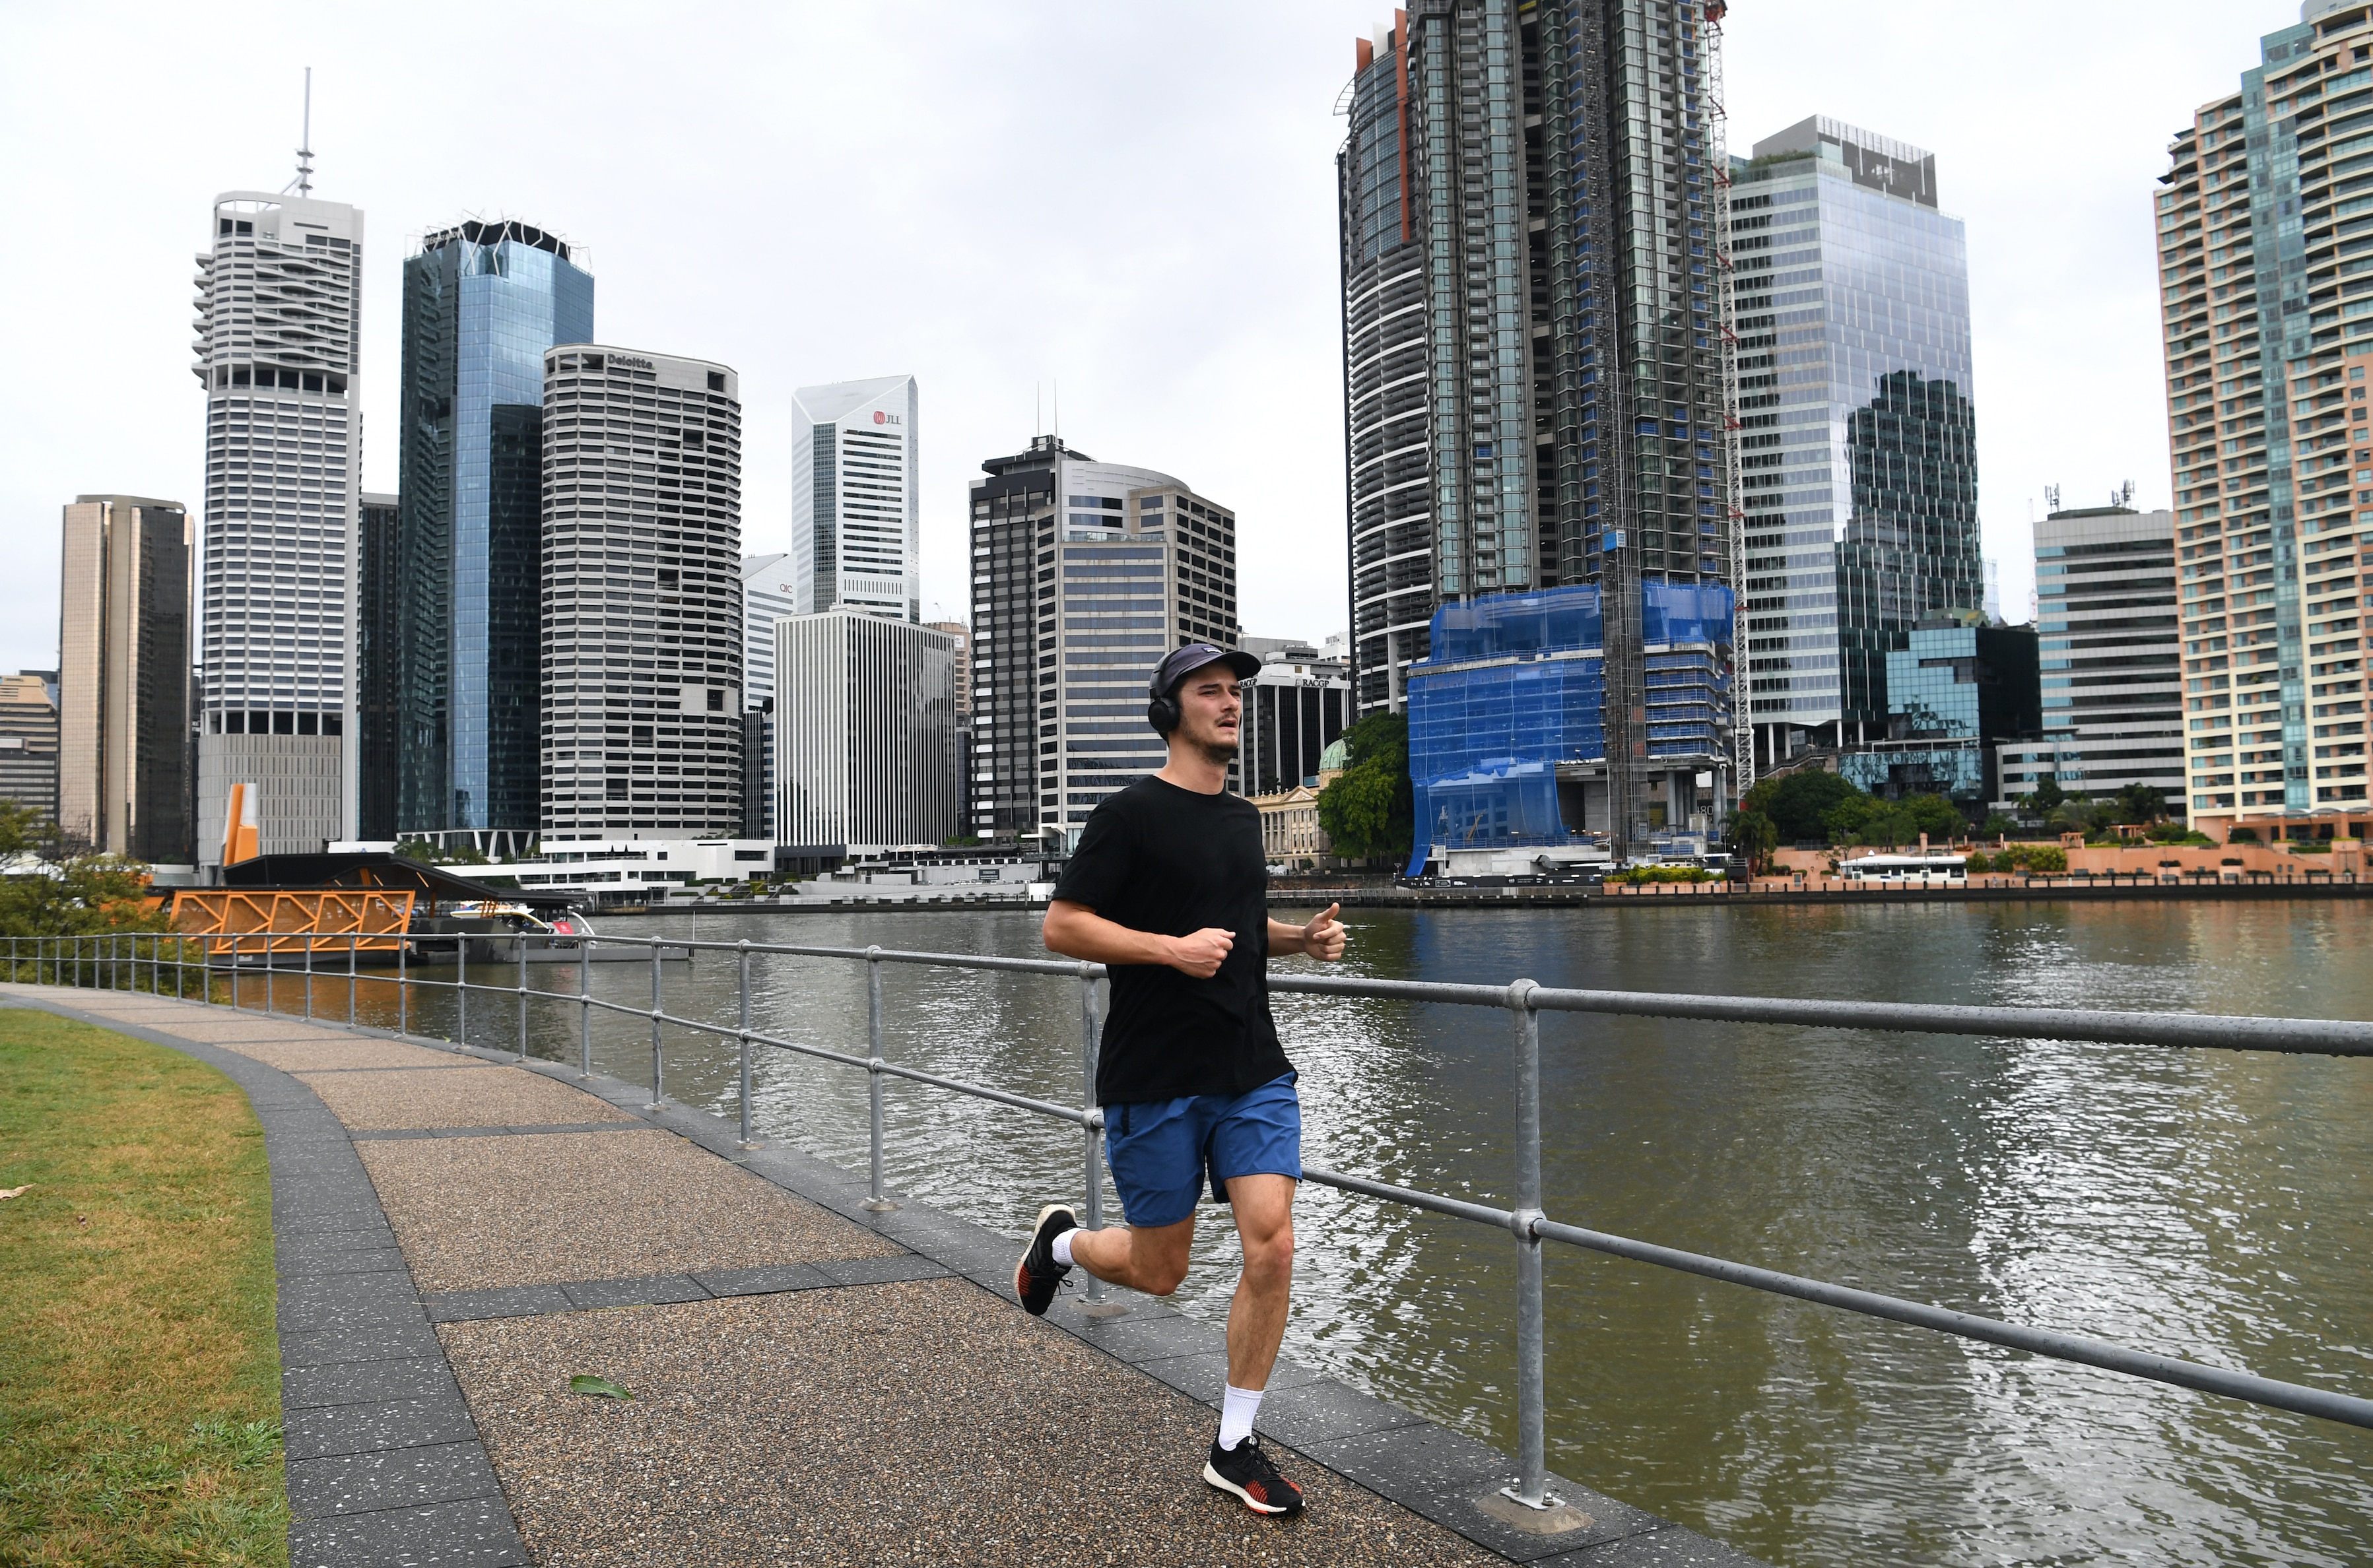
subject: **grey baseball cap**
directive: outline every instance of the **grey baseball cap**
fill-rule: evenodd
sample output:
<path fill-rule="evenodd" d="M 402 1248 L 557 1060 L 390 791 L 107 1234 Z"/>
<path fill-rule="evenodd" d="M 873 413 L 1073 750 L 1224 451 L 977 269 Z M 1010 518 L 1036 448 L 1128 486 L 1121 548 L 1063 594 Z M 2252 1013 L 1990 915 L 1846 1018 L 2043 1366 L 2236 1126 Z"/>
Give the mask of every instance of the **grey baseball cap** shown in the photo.
<path fill-rule="evenodd" d="M 1198 643 L 1178 647 L 1162 661 L 1149 682 L 1149 697 L 1167 696 L 1187 675 L 1212 663 L 1224 661 L 1241 679 L 1256 676 L 1262 668 L 1259 658 L 1240 650 L 1224 650 L 1209 644 Z"/>

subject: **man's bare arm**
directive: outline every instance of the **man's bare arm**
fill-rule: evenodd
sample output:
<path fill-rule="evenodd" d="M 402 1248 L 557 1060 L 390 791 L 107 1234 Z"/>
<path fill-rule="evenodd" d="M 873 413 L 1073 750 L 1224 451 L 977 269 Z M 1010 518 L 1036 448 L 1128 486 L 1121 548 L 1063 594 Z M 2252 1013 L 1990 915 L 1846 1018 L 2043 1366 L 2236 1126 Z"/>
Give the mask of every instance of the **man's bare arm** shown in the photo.
<path fill-rule="evenodd" d="M 1078 960 L 1113 965 L 1158 965 L 1175 968 L 1193 977 L 1206 980 L 1215 974 L 1233 947 L 1234 934 L 1219 928 L 1208 928 L 1181 938 L 1134 931 L 1101 916 L 1085 904 L 1058 899 L 1050 903 L 1042 932 L 1043 943 L 1051 951 Z"/>
<path fill-rule="evenodd" d="M 1340 904 L 1334 904 L 1303 926 L 1270 919 L 1268 923 L 1270 954 L 1303 953 L 1327 962 L 1342 958 L 1348 931 L 1337 919 Z"/>

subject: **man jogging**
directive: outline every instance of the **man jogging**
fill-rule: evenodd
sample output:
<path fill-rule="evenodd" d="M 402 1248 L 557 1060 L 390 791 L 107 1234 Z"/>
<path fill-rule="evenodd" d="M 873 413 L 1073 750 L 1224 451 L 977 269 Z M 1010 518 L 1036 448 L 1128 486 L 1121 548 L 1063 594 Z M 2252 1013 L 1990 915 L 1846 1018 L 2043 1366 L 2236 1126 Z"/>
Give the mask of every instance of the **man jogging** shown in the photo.
<path fill-rule="evenodd" d="M 1015 1276 L 1015 1292 L 1029 1312 L 1043 1315 L 1072 1266 L 1115 1284 L 1167 1296 L 1185 1277 L 1201 1193 L 1232 1205 L 1245 1262 L 1227 1318 L 1228 1374 L 1221 1423 L 1202 1478 L 1262 1514 L 1293 1515 L 1303 1508 L 1300 1488 L 1280 1475 L 1251 1430 L 1287 1321 L 1292 1260 L 1292 1204 L 1301 1172 L 1297 1077 L 1279 1043 L 1266 996 L 1266 962 L 1272 952 L 1339 959 L 1347 935 L 1333 906 L 1303 926 L 1268 919 L 1265 857 L 1257 809 L 1225 791 L 1226 767 L 1238 752 L 1243 681 L 1261 668 L 1253 656 L 1198 644 L 1176 649 L 1161 663 L 1149 686 L 1148 720 L 1168 743 L 1167 765 L 1106 799 L 1093 814 L 1050 904 L 1043 938 L 1052 951 L 1110 967 L 1111 998 L 1094 1089 L 1105 1111 L 1107 1156 L 1128 1225 L 1085 1231 L 1068 1204 L 1044 1208 Z"/>

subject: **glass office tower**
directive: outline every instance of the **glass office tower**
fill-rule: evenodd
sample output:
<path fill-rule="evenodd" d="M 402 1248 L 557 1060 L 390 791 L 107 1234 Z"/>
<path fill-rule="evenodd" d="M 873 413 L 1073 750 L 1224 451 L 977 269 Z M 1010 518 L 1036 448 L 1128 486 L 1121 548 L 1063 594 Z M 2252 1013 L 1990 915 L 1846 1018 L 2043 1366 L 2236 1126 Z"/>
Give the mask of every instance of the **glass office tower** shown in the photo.
<path fill-rule="evenodd" d="M 391 636 L 397 711 L 395 755 L 373 761 L 395 772 L 398 835 L 462 835 L 489 853 L 522 850 L 539 823 L 540 587 L 544 351 L 593 337 L 593 283 L 558 238 L 518 221 L 472 222 L 428 235 L 404 266 L 401 518 L 392 562 L 395 575 Z M 364 603 L 380 598 L 366 583 Z"/>
<path fill-rule="evenodd" d="M 1933 155 L 1824 117 L 1812 117 L 1756 145 L 1753 158 L 1733 165 L 1731 208 L 1738 359 L 1749 704 L 1760 763 L 1777 762 L 1809 745 L 1846 748 L 1883 738 L 1888 723 L 1887 655 L 1906 648 L 1912 625 L 1931 611 L 1979 609 L 1985 594 L 1977 509 L 1967 258 L 1962 222 L 1938 210 Z"/>
<path fill-rule="evenodd" d="M 1338 159 L 1354 698 L 1360 712 L 1403 706 L 1410 666 L 1426 657 L 1435 609 L 1495 594 L 1603 584 L 1607 595 L 1609 754 L 1644 773 L 1616 778 L 1618 819 L 1644 830 L 1654 770 L 1728 774 L 1733 756 L 1728 710 L 1702 754 L 1650 758 L 1642 584 L 1732 584 L 1735 540 L 1721 225 L 1724 215 L 1720 3 L 1666 5 L 1639 0 L 1430 0 L 1356 43 L 1355 75 L 1342 105 L 1350 123 Z"/>

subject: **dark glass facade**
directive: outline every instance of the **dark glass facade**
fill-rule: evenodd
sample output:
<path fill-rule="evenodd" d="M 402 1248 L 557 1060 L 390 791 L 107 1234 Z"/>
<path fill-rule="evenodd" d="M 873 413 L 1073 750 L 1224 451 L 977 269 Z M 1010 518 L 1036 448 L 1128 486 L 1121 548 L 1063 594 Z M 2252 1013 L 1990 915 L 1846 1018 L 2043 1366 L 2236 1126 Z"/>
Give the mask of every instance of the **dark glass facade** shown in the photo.
<path fill-rule="evenodd" d="M 2002 795 L 1994 742 L 2035 737 L 2042 721 L 2038 635 L 2032 626 L 1984 626 L 1967 611 L 1958 616 L 1931 615 L 1906 631 L 1904 646 L 1885 656 L 1885 684 L 1888 707 L 1887 738 L 1840 757 L 1840 775 L 1869 792 L 1891 798 L 1925 792 L 1949 796 L 1974 819 Z"/>
<path fill-rule="evenodd" d="M 391 610 L 398 834 L 488 829 L 532 832 L 539 822 L 542 441 L 544 350 L 593 336 L 593 284 L 557 238 L 521 223 L 469 223 L 430 237 L 405 264 L 402 417 L 403 482 Z"/>
<path fill-rule="evenodd" d="M 1924 381 L 1915 370 L 1898 370 L 1880 377 L 1878 397 L 1852 413 L 1845 427 L 1852 517 L 1837 552 L 1837 599 L 1844 714 L 1860 724 L 1894 710 L 1887 682 L 1890 655 L 1904 646 L 1911 625 L 1931 611 L 1975 608 L 1982 598 L 1982 567 L 1977 512 L 1973 412 L 1952 383 Z"/>
<path fill-rule="evenodd" d="M 357 838 L 385 842 L 397 837 L 398 772 L 402 749 L 399 737 L 394 634 L 400 598 L 396 565 L 401 511 L 395 496 L 364 494 L 357 506 L 357 556 L 360 596 L 357 619 L 357 716 L 361 765 L 357 781 Z"/>

